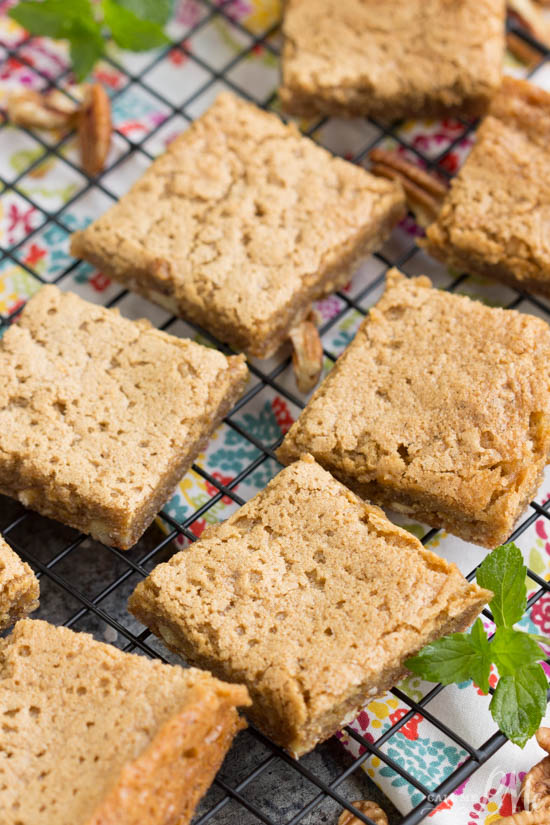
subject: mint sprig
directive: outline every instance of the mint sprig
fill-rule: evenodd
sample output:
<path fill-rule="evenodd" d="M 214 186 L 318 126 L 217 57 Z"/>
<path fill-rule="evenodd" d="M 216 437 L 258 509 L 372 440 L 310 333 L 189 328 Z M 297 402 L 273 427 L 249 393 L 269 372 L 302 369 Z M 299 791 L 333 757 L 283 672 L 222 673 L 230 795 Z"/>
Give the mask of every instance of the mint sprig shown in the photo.
<path fill-rule="evenodd" d="M 545 713 L 548 684 L 546 675 L 540 663 L 546 657 L 538 643 L 550 641 L 543 637 L 517 630 L 512 626 L 522 617 L 527 605 L 526 569 L 521 552 L 514 543 L 499 546 L 488 555 L 478 569 L 476 578 L 479 585 L 492 591 L 494 595 L 489 604 L 497 629 L 490 641 L 481 621 L 477 619 L 469 633 L 456 633 L 432 642 L 405 663 L 410 670 L 424 679 L 448 685 L 472 679 L 485 695 L 489 692 L 489 676 L 492 663 L 498 668 L 499 680 L 489 706 L 492 716 L 502 732 L 513 742 L 522 747 L 537 730 Z"/>
<path fill-rule="evenodd" d="M 133 51 L 142 51 L 163 46 L 170 42 L 162 28 L 171 15 L 173 0 L 102 0 L 98 3 L 93 3 L 89 0 L 23 0 L 8 12 L 9 16 L 25 28 L 30 34 L 68 41 L 74 74 L 79 82 L 90 73 L 95 63 L 104 55 L 107 32 L 121 48 Z"/>

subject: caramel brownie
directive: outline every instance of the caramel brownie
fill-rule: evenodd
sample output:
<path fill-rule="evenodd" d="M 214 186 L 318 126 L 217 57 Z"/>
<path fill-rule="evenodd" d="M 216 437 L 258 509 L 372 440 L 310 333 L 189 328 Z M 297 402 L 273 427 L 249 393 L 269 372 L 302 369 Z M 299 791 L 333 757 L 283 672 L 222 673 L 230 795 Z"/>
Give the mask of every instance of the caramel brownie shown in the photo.
<path fill-rule="evenodd" d="M 122 318 L 117 311 L 97 306 L 51 286 L 44 286 L 27 304 L 18 323 L 11 326 L 0 342 L 0 492 L 47 516 L 55 518 L 104 542 L 127 550 L 139 539 L 205 444 L 217 424 L 242 392 L 248 373 L 243 356 L 226 357 L 220 352 L 154 329 L 148 321 L 132 321 Z"/>
<path fill-rule="evenodd" d="M 274 353 L 288 337 L 290 331 L 308 315 L 313 301 L 346 284 L 360 261 L 382 245 L 394 224 L 406 213 L 401 185 L 376 178 L 362 168 L 334 156 L 276 117 L 228 93 L 223 93 L 203 116 L 176 139 L 118 203 L 89 227 L 72 235 L 72 253 L 88 260 L 129 287 L 203 327 L 238 350 L 264 358 Z"/>
<path fill-rule="evenodd" d="M 307 116 L 318 114 L 341 115 L 370 115 L 387 119 L 413 116 L 458 113 L 476 116 L 484 112 L 491 97 L 499 86 L 504 52 L 505 0 L 361 0 L 286 0 L 283 28 L 285 42 L 282 61 L 282 86 L 280 94 L 284 108 L 290 113 Z"/>
<path fill-rule="evenodd" d="M 414 536 L 389 522 L 381 510 L 362 501 L 317 464 L 309 455 L 280 472 L 265 488 L 225 522 L 208 529 L 197 543 L 155 569 L 130 598 L 130 610 L 187 661 L 207 668 L 221 678 L 246 684 L 253 702 L 249 716 L 269 737 L 298 757 L 348 723 L 368 701 L 397 682 L 404 673 L 404 661 L 432 639 L 467 628 L 492 594 L 465 580 L 456 567 L 424 548 Z"/>
<path fill-rule="evenodd" d="M 287 434 L 277 456 L 287 464 L 308 449 L 320 463 L 362 497 L 491 548 L 505 540 L 540 483 L 550 449 L 550 328 L 541 319 L 514 311 L 488 307 L 469 298 L 433 289 L 427 277 L 409 279 L 392 269 L 383 298 L 370 311 L 354 339 Z"/>

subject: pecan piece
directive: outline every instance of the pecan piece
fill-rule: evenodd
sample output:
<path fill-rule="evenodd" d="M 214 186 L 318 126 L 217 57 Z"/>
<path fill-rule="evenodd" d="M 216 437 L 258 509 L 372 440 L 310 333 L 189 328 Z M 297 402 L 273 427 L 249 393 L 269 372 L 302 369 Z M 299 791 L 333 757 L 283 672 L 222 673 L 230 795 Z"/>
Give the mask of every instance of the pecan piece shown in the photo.
<path fill-rule="evenodd" d="M 531 768 L 524 778 L 522 785 L 521 792 L 526 810 L 538 810 L 544 807 L 550 806 L 550 755 L 545 757 Z"/>
<path fill-rule="evenodd" d="M 494 825 L 547 825 L 550 821 L 550 810 L 546 809 L 541 809 L 539 810 L 523 811 L 495 820 Z"/>
<path fill-rule="evenodd" d="M 352 802 L 353 806 L 370 819 L 377 825 L 388 825 L 388 820 L 386 814 L 381 807 L 374 802 L 369 800 L 361 800 Z M 340 816 L 337 825 L 364 825 L 351 811 L 344 810 Z"/>
<path fill-rule="evenodd" d="M 544 16 L 540 8 L 533 3 L 532 0 L 508 0 L 508 8 L 517 18 L 522 26 L 535 38 L 545 45 L 550 47 L 550 23 Z"/>
<path fill-rule="evenodd" d="M 519 36 L 513 32 L 506 33 L 506 40 L 507 48 L 514 57 L 529 68 L 533 68 L 538 65 L 542 58 L 541 54 L 534 48 Z"/>
<path fill-rule="evenodd" d="M 292 360 L 297 386 L 301 392 L 306 393 L 313 389 L 319 380 L 323 364 L 323 350 L 318 331 L 314 324 L 307 318 L 291 330 L 289 336 L 293 349 Z"/>
<path fill-rule="evenodd" d="M 22 127 L 52 130 L 61 129 L 69 129 L 75 124 L 78 110 L 78 105 L 60 91 L 56 89 L 43 93 L 28 89 L 15 91 L 10 94 L 7 101 L 7 112 L 8 120 L 14 124 Z"/>
<path fill-rule="evenodd" d="M 550 727 L 540 727 L 535 735 L 539 746 L 549 754 L 531 768 L 525 776 L 520 791 L 520 795 L 523 799 L 525 810 L 497 820 L 494 825 L 547 825 L 550 821 Z"/>
<path fill-rule="evenodd" d="M 544 808 L 550 808 L 550 728 L 546 727 L 540 727 L 536 733 L 537 744 L 549 754 L 531 768 L 524 778 L 521 788 L 521 793 L 523 800 L 525 809 L 529 811 L 538 811 Z"/>
<path fill-rule="evenodd" d="M 94 83 L 87 88 L 83 104 L 80 110 L 78 120 L 78 131 L 81 148 L 82 164 L 83 168 L 88 175 L 95 176 L 103 170 L 110 146 L 112 129 L 110 101 L 108 95 L 100 84 Z"/>
<path fill-rule="evenodd" d="M 550 754 L 550 727 L 540 727 L 536 733 L 536 739 L 539 746 L 545 751 Z"/>
<path fill-rule="evenodd" d="M 398 153 L 376 148 L 371 151 L 369 156 L 372 163 L 371 172 L 376 175 L 400 182 L 404 190 L 408 206 L 413 213 L 419 225 L 425 227 L 432 223 L 438 214 L 447 191 L 447 186 L 436 176 L 423 170 L 406 160 Z"/>

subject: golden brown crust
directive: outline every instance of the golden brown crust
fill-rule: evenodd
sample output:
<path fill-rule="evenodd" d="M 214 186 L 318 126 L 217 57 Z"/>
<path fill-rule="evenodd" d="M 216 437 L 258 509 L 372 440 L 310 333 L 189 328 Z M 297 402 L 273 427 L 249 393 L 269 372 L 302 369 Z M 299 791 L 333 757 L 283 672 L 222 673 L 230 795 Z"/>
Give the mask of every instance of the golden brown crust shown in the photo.
<path fill-rule="evenodd" d="M 477 116 L 483 113 L 500 82 L 504 42 L 505 2 L 500 0 L 410 0 L 406 3 L 393 0 L 286 0 L 283 28 L 285 38 L 280 95 L 285 110 L 292 114 L 308 116 L 319 114 L 352 116 L 369 115 L 388 119 L 422 115 L 427 116 L 459 113 Z"/>
<path fill-rule="evenodd" d="M 100 307 L 46 285 L 29 301 L 18 323 L 10 328 L 0 343 L 0 491 L 21 501 L 24 505 L 90 534 L 101 541 L 127 550 L 140 537 L 206 442 L 217 423 L 243 391 L 248 374 L 242 355 L 228 358 L 210 348 L 154 330 L 147 321 L 132 322 L 120 317 L 118 312 Z"/>
<path fill-rule="evenodd" d="M 308 457 L 304 457 L 285 470 L 227 521 L 208 530 L 196 544 L 155 569 L 145 581 L 139 584 L 130 600 L 128 608 L 171 648 L 193 663 L 205 667 L 226 680 L 246 683 L 254 703 L 248 715 L 265 733 L 295 756 L 305 753 L 351 720 L 365 703 L 394 684 L 404 673 L 404 660 L 437 636 L 466 628 L 492 594 L 466 582 L 456 567 L 425 549 L 415 537 L 390 523 L 379 508 L 365 504 Z"/>
<path fill-rule="evenodd" d="M 203 671 L 172 666 L 125 653 L 82 634 L 41 621 L 19 621 L 10 636 L 0 641 L 0 711 L 5 722 L 0 733 L 0 748 L 11 757 L 0 761 L 0 804 L 3 825 L 141 825 L 187 825 L 198 800 L 210 784 L 236 732 L 243 727 L 235 706 L 249 703 L 245 687 L 222 683 Z"/>
<path fill-rule="evenodd" d="M 284 463 L 290 463 L 308 449 L 322 465 L 361 496 L 477 543 L 492 547 L 504 541 L 539 484 L 550 449 L 550 382 L 547 366 L 550 355 L 550 328 L 538 318 L 512 311 L 487 307 L 474 300 L 433 289 L 428 278 L 407 279 L 392 269 L 383 298 L 371 310 L 354 339 L 287 434 L 277 454 Z"/>
<path fill-rule="evenodd" d="M 543 149 L 547 149 L 550 132 L 550 93 L 526 80 L 510 77 L 504 77 L 499 92 L 493 99 L 488 113 L 502 122 L 524 133 L 535 143 L 539 144 Z"/>
<path fill-rule="evenodd" d="M 177 825 L 187 825 L 192 818 L 196 805 L 210 786 L 236 734 L 247 726 L 234 707 L 229 704 L 210 711 L 201 700 L 165 723 L 146 750 L 135 760 L 124 767 L 114 787 L 96 810 L 86 825 Z"/>
<path fill-rule="evenodd" d="M 405 208 L 401 186 L 374 178 L 364 169 L 337 158 L 276 117 L 226 92 L 218 97 L 214 105 L 175 141 L 121 200 L 88 228 L 72 235 L 72 251 L 131 288 L 205 328 L 235 348 L 263 358 L 274 353 L 287 338 L 289 330 L 308 315 L 312 301 L 347 283 L 356 265 L 384 242 L 394 224 L 403 216 Z"/>

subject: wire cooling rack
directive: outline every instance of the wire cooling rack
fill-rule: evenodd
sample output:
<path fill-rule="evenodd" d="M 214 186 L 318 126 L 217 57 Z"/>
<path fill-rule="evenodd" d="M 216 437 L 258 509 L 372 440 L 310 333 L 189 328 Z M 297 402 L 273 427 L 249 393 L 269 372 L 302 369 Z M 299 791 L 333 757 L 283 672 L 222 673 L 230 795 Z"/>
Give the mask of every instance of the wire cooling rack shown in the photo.
<path fill-rule="evenodd" d="M 428 705 L 442 689 L 439 684 L 417 702 L 397 688 L 391 691 L 409 710 L 373 742 L 348 727 L 347 734 L 360 745 L 360 756 L 354 759 L 335 743 L 323 745 L 315 751 L 322 756 L 295 761 L 251 726 L 236 742 L 213 786 L 200 807 L 195 822 L 262 822 L 266 825 L 296 825 L 300 822 L 334 821 L 344 808 L 354 812 L 360 821 L 369 822 L 342 793 L 350 779 L 359 775 L 367 782 L 359 767 L 374 755 L 420 793 L 421 801 L 404 817 L 391 818 L 402 825 L 417 824 L 507 741 L 499 731 L 478 747 L 474 747 L 429 710 Z M 256 381 L 224 421 L 226 425 L 256 449 L 254 458 L 227 484 L 195 464 L 193 470 L 209 483 L 212 494 L 208 501 L 180 520 L 165 511 L 159 514 L 165 531 L 153 526 L 130 552 L 124 553 L 98 544 L 68 528 L 37 516 L 9 499 L 0 498 L 0 530 L 19 554 L 34 567 L 42 581 L 41 617 L 80 629 L 103 630 L 103 636 L 128 651 L 136 650 L 166 660 L 167 653 L 150 633 L 122 620 L 126 599 L 138 580 L 173 553 L 177 536 L 194 541 L 193 525 L 221 500 L 244 504 L 235 488 L 271 458 L 281 438 L 268 445 L 245 427 L 235 414 L 267 386 L 300 409 L 304 401 L 281 380 L 289 362 L 287 358 L 268 370 L 254 363 L 249 366 Z M 278 58 L 277 25 L 255 37 L 235 17 L 236 0 L 203 1 L 201 16 L 187 32 L 185 40 L 169 48 L 196 63 L 209 77 L 177 107 L 145 77 L 167 56 L 162 50 L 136 75 L 111 58 L 105 58 L 110 66 L 163 104 L 170 118 L 177 117 L 190 121 L 194 101 L 208 88 L 222 83 L 242 95 L 251 97 L 233 78 L 232 70 L 260 48 Z M 435 788 L 428 788 L 393 759 L 381 748 L 416 714 L 420 714 L 467 754 L 465 761 Z M 186 41 L 216 19 L 223 19 L 241 33 L 244 47 L 220 70 L 206 58 L 187 54 Z M 429 157 L 409 142 L 396 123 L 391 126 L 372 121 L 376 135 L 349 158 L 359 164 L 376 144 L 389 136 L 443 176 L 450 176 L 446 160 L 476 125 L 464 122 L 439 155 Z M 67 229 L 59 219 L 74 198 L 93 188 L 112 201 L 117 199 L 108 182 L 109 175 L 137 152 L 148 162 L 154 158 L 145 144 L 165 123 L 156 125 L 141 141 L 135 141 L 122 131 L 115 131 L 124 149 L 98 179 L 87 179 L 84 189 L 47 216 L 47 224 Z M 338 293 L 340 310 L 320 328 L 324 336 L 350 308 L 364 315 L 390 266 L 403 267 L 418 250 L 414 245 L 393 259 L 382 253 L 375 255 L 381 273 L 357 294 Z M 68 136 L 52 143 L 33 133 L 45 153 L 30 163 L 13 179 L 0 179 L 4 192 L 16 192 L 31 208 L 42 209 L 20 185 L 24 177 L 53 155 L 82 175 L 82 169 L 62 152 Z M 23 261 L 17 252 L 43 227 L 32 229 L 18 242 L 2 250 L 2 260 L 13 262 L 41 281 L 46 279 L 28 262 Z M 531 503 L 527 516 L 511 537 L 517 538 L 542 517 L 550 520 L 550 503 Z M 547 62 L 550 52 L 511 21 L 508 28 L 534 49 L 541 59 L 533 71 Z M 550 319 L 550 306 L 531 296 L 516 292 L 511 308 L 528 301 L 534 311 Z M 31 67 L 24 54 L 29 37 L 4 49 L 6 59 Z M 62 69 L 54 79 L 32 64 L 32 70 L 43 78 L 46 87 L 63 88 L 69 78 L 69 69 Z M 532 569 L 528 574 L 539 589 L 529 599 L 529 608 L 550 590 L 550 585 Z M 21 309 L 21 304 L 0 318 L 0 333 Z M 52 280 L 58 284 L 80 264 L 74 260 Z M 322 118 L 305 130 L 310 136 L 328 122 Z M 269 109 L 276 106 L 274 93 L 264 100 L 254 100 Z M 446 287 L 453 292 L 467 279 L 464 273 Z M 127 294 L 123 289 L 108 302 L 109 307 L 119 304 Z M 228 350 L 205 331 L 198 332 L 224 351 Z M 292 805 L 284 797 L 284 788 L 292 787 Z M 437 531 L 431 530 L 421 539 L 426 544 Z M 162 323 L 162 328 L 170 328 L 174 317 Z M 334 353 L 325 348 L 325 356 L 334 361 Z"/>

